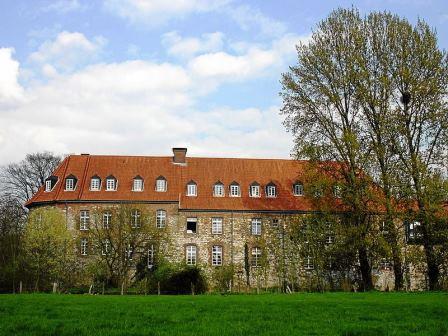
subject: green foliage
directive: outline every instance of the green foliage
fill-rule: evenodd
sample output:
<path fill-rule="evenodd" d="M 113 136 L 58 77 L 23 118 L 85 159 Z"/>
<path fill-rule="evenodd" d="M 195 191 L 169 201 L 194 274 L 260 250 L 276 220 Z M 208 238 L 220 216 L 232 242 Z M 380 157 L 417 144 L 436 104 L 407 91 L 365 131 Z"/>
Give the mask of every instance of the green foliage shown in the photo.
<path fill-rule="evenodd" d="M 373 293 L 333 293 L 321 294 L 311 293 L 287 295 L 264 294 L 256 295 L 141 296 L 63 295 L 5 295 L 0 298 L 0 311 L 8 313 L 0 314 L 0 335 L 86 335 L 104 336 L 109 335 L 209 335 L 229 336 L 240 335 L 385 335 L 445 335 L 448 331 L 448 295 L 444 293 Z"/>
<path fill-rule="evenodd" d="M 235 274 L 235 270 L 233 265 L 222 265 L 224 266 L 214 268 L 213 271 L 212 277 L 214 285 L 214 289 L 221 292 L 229 292 L 231 289 L 232 283 L 234 279 Z"/>

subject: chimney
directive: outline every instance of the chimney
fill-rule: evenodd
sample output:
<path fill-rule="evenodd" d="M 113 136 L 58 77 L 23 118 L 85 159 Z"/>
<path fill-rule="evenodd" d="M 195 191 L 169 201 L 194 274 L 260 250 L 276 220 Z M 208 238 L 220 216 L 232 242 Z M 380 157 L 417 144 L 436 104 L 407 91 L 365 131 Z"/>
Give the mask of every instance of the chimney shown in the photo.
<path fill-rule="evenodd" d="M 173 163 L 178 164 L 185 164 L 186 162 L 186 158 L 187 148 L 172 148 L 173 152 Z"/>

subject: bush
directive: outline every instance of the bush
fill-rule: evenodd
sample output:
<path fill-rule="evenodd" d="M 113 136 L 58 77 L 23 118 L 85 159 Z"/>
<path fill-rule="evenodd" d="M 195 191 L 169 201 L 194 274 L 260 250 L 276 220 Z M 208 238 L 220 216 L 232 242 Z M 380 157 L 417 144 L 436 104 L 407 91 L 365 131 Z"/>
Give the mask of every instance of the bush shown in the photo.
<path fill-rule="evenodd" d="M 224 266 L 215 268 L 213 272 L 214 289 L 221 292 L 227 292 L 231 290 L 231 284 L 233 280 L 234 276 L 234 267 L 231 265 L 227 266 Z"/>

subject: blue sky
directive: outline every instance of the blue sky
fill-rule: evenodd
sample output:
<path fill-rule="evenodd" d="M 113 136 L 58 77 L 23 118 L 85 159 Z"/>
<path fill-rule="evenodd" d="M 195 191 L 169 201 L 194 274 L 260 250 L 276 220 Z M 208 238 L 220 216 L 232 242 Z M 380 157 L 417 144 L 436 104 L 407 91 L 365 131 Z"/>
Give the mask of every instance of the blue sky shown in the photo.
<path fill-rule="evenodd" d="M 280 74 L 295 62 L 294 45 L 300 41 L 306 41 L 315 25 L 337 7 L 357 7 L 363 14 L 375 10 L 389 10 L 415 22 L 420 16 L 438 31 L 440 48 L 448 48 L 448 4 L 445 0 L 318 1 L 146 0 L 106 0 L 102 1 L 66 0 L 20 0 L 12 1 L 0 0 L 0 144 L 0 164 L 20 159 L 28 152 L 48 150 L 63 154 L 84 152 L 105 154 L 168 155 L 172 146 L 188 146 L 190 155 L 201 156 L 272 157 L 288 158 L 292 147 L 292 140 L 281 124 L 282 118 L 278 113 L 281 102 L 278 95 Z"/>

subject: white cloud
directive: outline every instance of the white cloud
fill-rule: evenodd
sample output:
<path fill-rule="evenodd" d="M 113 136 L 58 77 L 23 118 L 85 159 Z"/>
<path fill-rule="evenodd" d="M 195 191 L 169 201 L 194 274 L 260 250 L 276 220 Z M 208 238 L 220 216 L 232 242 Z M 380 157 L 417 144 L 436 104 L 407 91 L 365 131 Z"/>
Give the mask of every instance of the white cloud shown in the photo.
<path fill-rule="evenodd" d="M 229 2 L 229 0 L 150 0 L 105 0 L 104 3 L 106 9 L 115 14 L 134 23 L 141 23 L 148 26 L 153 26 L 164 22 L 174 17 L 180 17 L 194 13 L 211 11 L 220 8 Z"/>
<path fill-rule="evenodd" d="M 165 34 L 162 37 L 162 41 L 163 45 L 167 47 L 168 54 L 178 57 L 183 58 L 188 58 L 199 53 L 217 51 L 222 49 L 223 45 L 224 34 L 220 32 L 209 33 L 203 34 L 198 38 L 189 37 L 187 38 L 180 36 L 177 32 L 173 31 Z"/>
<path fill-rule="evenodd" d="M 13 59 L 14 49 L 10 48 L 0 48 L 0 106 L 5 105 L 13 104 L 20 100 L 23 94 L 23 90 L 21 86 L 18 82 L 19 72 L 19 62 Z"/>
<path fill-rule="evenodd" d="M 39 64 L 44 67 L 42 70 L 45 72 L 45 66 L 49 63 L 56 71 L 64 72 L 62 73 L 73 71 L 78 67 L 87 64 L 93 60 L 97 59 L 106 41 L 103 37 L 99 36 L 89 40 L 84 34 L 77 32 L 71 32 L 63 31 L 58 34 L 54 40 L 48 40 L 41 44 L 37 51 L 32 53 L 29 58 L 30 62 L 37 64 Z"/>
<path fill-rule="evenodd" d="M 83 9 L 87 6 L 81 5 L 81 3 L 77 0 L 60 0 L 56 1 L 52 1 L 49 5 L 43 7 L 42 10 L 44 12 L 48 12 L 53 11 L 64 14 L 74 11 Z"/>
<path fill-rule="evenodd" d="M 188 67 L 140 60 L 106 64 L 93 64 L 75 72 L 59 75 L 44 82 L 39 82 L 27 88 L 24 93 L 26 97 L 21 103 L 0 113 L 0 164 L 18 160 L 26 153 L 45 150 L 51 150 L 59 153 L 86 152 L 101 154 L 112 154 L 169 155 L 171 146 L 187 145 L 193 155 L 287 157 L 291 143 L 290 138 L 283 129 L 275 107 L 265 110 L 254 108 L 241 109 L 219 108 L 209 111 L 198 108 L 201 96 L 202 81 L 196 79 Z"/>

